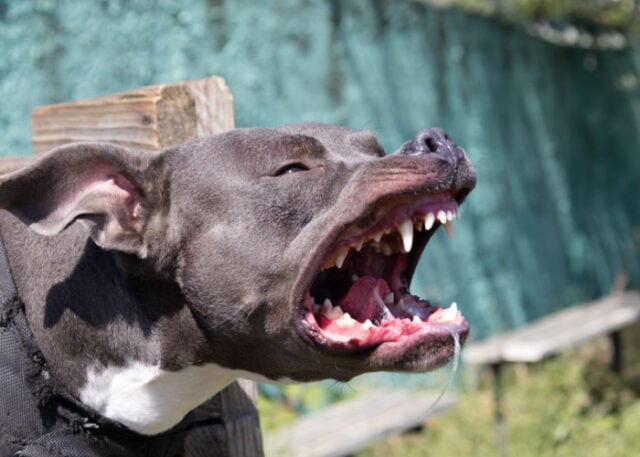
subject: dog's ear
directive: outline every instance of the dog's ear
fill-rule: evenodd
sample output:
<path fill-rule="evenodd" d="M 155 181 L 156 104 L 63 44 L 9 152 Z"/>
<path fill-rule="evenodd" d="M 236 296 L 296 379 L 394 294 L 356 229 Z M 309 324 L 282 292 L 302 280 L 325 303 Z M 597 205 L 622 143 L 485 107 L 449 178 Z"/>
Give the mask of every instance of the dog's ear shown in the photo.
<path fill-rule="evenodd" d="M 80 143 L 60 147 L 50 152 L 31 166 L 0 177 L 0 207 L 12 212 L 33 230 L 44 235 L 53 235 L 59 233 L 77 220 L 90 227 L 92 239 L 101 247 L 146 256 L 143 234 L 151 209 L 149 181 L 145 176 L 154 154 L 135 151 L 113 145 L 94 143 Z"/>

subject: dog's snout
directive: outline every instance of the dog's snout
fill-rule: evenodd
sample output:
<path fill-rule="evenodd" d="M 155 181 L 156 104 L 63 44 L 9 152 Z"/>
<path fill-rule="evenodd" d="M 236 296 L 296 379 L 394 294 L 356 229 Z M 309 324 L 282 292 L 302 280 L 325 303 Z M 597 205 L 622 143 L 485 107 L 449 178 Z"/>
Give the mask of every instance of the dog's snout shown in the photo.
<path fill-rule="evenodd" d="M 406 143 L 402 148 L 400 152 L 406 155 L 418 155 L 435 154 L 441 158 L 449 162 L 454 163 L 460 160 L 464 155 L 464 151 L 453 142 L 445 131 L 439 128 L 431 128 L 423 130 L 412 140 Z"/>

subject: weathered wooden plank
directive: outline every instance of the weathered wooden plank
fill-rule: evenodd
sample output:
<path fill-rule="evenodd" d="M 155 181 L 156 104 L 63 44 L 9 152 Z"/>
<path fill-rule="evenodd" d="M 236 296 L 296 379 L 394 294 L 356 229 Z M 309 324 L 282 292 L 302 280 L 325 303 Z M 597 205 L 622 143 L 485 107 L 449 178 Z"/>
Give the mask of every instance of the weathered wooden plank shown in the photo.
<path fill-rule="evenodd" d="M 169 147 L 196 137 L 223 132 L 234 127 L 233 98 L 223 79 L 215 76 L 205 79 L 152 86 L 91 99 L 36 108 L 32 114 L 33 144 L 36 153 L 40 154 L 54 147 L 77 141 L 94 141 L 109 142 L 145 150 L 154 150 Z M 255 382 L 237 381 L 195 411 L 199 421 L 186 442 L 187 457 L 219 456 L 228 457 L 263 456 L 262 442 L 256 405 L 257 393 Z M 5 158 L 3 162 L 6 168 L 16 167 L 25 163 L 29 158 Z"/>
<path fill-rule="evenodd" d="M 196 137 L 222 132 L 234 128 L 233 98 L 223 79 L 216 76 L 204 79 L 177 83 L 156 85 L 101 97 L 40 107 L 32 111 L 33 149 L 37 155 L 60 145 L 80 141 L 107 141 L 125 146 L 148 150 L 155 150 L 175 145 Z"/>
<path fill-rule="evenodd" d="M 28 157 L 0 157 L 0 174 L 7 173 L 16 170 L 25 166 L 32 162 L 34 158 L 26 156 Z"/>
<path fill-rule="evenodd" d="M 454 395 L 446 394 L 436 403 L 439 393 L 419 391 L 394 390 L 396 391 L 374 391 L 359 396 L 354 399 L 335 404 L 319 412 L 301 418 L 293 424 L 273 433 L 265 435 L 265 448 L 267 456 L 280 457 L 343 457 L 351 454 L 384 437 L 404 432 L 421 425 L 429 419 L 451 408 L 455 403 Z"/>
<path fill-rule="evenodd" d="M 559 312 L 546 317 L 517 330 L 492 337 L 484 341 L 468 345 L 463 354 L 465 361 L 480 364 L 491 364 L 503 362 L 537 362 L 568 347 L 576 345 L 594 337 L 611 333 L 640 320 L 640 292 L 628 291 L 614 294 L 608 297 Z"/>

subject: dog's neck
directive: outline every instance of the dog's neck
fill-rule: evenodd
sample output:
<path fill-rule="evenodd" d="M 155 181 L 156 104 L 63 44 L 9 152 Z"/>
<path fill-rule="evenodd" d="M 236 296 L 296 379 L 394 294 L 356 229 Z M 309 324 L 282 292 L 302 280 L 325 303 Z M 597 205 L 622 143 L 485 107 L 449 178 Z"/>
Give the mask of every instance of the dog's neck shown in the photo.
<path fill-rule="evenodd" d="M 140 433 L 153 434 L 167 430 L 177 423 L 191 410 L 224 388 L 238 376 L 253 377 L 248 373 L 237 372 L 197 358 L 198 345 L 206 345 L 188 308 L 180 304 L 178 288 L 159 277 L 145 276 L 140 291 L 135 286 L 139 271 L 125 271 L 115 266 L 121 259 L 88 243 L 83 256 L 75 257 L 71 246 L 84 245 L 86 236 L 82 230 L 71 229 L 51 243 L 51 239 L 27 232 L 19 233 L 22 227 L 4 213 L 1 219 L 2 234 L 9 252 L 15 281 L 23 301 L 31 329 L 49 364 L 49 371 L 81 401 L 106 417 L 119 422 Z M 60 260 L 56 265 L 44 259 L 25 258 L 17 253 L 23 241 L 47 251 Z M 105 274 L 110 284 L 109 293 L 101 296 L 100 289 L 92 287 L 91 281 L 105 281 Z M 126 360 L 113 358 L 123 353 L 131 354 Z M 17 243 L 20 236 L 27 238 Z M 150 278 L 155 280 L 147 287 Z M 136 301 L 131 301 L 132 292 Z"/>

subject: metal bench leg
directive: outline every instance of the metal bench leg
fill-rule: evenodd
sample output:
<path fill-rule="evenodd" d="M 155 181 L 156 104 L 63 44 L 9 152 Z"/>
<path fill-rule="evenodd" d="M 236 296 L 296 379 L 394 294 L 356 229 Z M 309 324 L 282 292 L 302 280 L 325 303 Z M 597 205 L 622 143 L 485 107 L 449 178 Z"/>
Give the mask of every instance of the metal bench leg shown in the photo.
<path fill-rule="evenodd" d="M 623 363 L 623 359 L 621 331 L 618 330 L 608 334 L 612 344 L 612 354 L 611 367 L 614 372 L 620 374 L 622 373 Z"/>
<path fill-rule="evenodd" d="M 502 363 L 497 363 L 491 364 L 491 368 L 494 380 L 494 398 L 495 406 L 494 419 L 495 427 L 498 439 L 498 445 L 501 456 L 506 457 L 507 455 L 507 441 L 502 404 L 503 391 L 502 378 Z"/>

